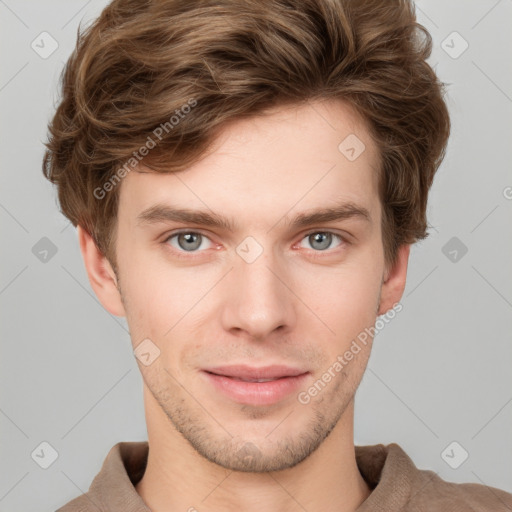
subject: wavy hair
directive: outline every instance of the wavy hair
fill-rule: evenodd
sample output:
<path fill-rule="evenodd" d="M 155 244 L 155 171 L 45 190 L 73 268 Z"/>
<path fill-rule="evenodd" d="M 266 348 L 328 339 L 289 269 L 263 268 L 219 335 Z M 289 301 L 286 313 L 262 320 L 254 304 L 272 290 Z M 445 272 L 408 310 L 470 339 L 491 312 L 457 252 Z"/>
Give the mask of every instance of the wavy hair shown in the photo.
<path fill-rule="evenodd" d="M 413 2 L 402 0 L 113 0 L 85 30 L 78 28 L 76 46 L 61 74 L 61 100 L 50 123 L 43 164 L 43 175 L 57 186 L 61 212 L 74 224 L 87 229 L 102 252 L 116 268 L 115 247 L 119 187 L 105 185 L 119 178 L 119 170 L 141 153 L 158 127 L 166 127 L 154 148 L 144 157 L 144 164 L 157 172 L 174 172 L 185 169 L 202 157 L 227 122 L 261 114 L 266 110 L 284 104 L 298 104 L 317 99 L 348 101 L 365 120 L 382 156 L 377 178 L 382 209 L 382 232 L 386 264 L 395 263 L 398 247 L 428 237 L 426 213 L 428 193 L 445 152 L 450 126 L 443 85 L 427 62 L 433 45 L 430 34 L 416 20 Z M 190 115 L 181 115 L 192 100 L 195 104 Z"/>

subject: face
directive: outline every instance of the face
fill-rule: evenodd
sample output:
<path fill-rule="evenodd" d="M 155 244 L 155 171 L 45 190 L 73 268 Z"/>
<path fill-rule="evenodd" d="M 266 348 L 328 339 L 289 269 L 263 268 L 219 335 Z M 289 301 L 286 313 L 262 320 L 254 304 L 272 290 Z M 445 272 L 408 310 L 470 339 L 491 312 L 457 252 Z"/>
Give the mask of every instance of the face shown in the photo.
<path fill-rule="evenodd" d="M 154 414 L 163 414 L 203 458 L 229 469 L 243 471 L 274 471 L 294 466 L 311 454 L 335 427 L 353 399 L 370 355 L 371 338 L 341 367 L 335 364 L 362 332 L 375 324 L 386 276 L 381 231 L 381 210 L 377 188 L 378 152 L 360 118 L 342 102 L 316 102 L 309 105 L 275 109 L 264 116 L 228 124 L 207 157 L 185 171 L 174 174 L 156 174 L 141 166 L 126 176 L 121 183 L 117 239 L 118 286 L 135 350 L 142 343 L 146 365 L 138 359 L 145 385 L 157 404 Z M 382 313 L 401 297 L 398 292 L 385 295 Z M 310 214 L 331 210 L 329 216 L 306 219 Z M 243 382 L 263 377 L 272 378 L 269 382 Z M 202 214 L 192 218 L 176 210 Z"/>

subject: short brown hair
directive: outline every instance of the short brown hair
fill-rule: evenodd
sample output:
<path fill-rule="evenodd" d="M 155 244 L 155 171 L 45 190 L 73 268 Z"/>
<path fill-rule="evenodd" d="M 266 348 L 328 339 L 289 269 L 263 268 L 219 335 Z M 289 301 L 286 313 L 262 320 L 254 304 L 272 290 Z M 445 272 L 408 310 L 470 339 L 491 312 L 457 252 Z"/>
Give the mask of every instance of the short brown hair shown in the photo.
<path fill-rule="evenodd" d="M 348 101 L 365 120 L 380 151 L 379 192 L 383 212 L 382 229 L 386 264 L 395 263 L 398 247 L 427 237 L 426 207 L 429 190 L 445 152 L 451 124 L 443 96 L 443 86 L 427 62 L 433 43 L 427 30 L 416 22 L 413 3 L 405 0 L 161 0 L 113 0 L 89 28 L 77 33 L 77 44 L 61 75 L 62 98 L 50 125 L 43 165 L 44 175 L 58 186 L 58 197 L 63 214 L 75 225 L 79 224 L 93 236 L 97 246 L 116 268 L 115 245 L 119 191 L 113 180 L 123 176 L 118 171 L 152 139 L 156 144 L 144 158 L 144 164 L 159 173 L 184 170 L 203 156 L 227 122 L 256 115 L 283 104 L 298 104 L 317 99 Z M 160 141 L 151 135 L 162 126 Z M 194 105 L 192 113 L 183 115 L 188 105 Z M 99 198 L 98 190 L 109 191 Z"/>

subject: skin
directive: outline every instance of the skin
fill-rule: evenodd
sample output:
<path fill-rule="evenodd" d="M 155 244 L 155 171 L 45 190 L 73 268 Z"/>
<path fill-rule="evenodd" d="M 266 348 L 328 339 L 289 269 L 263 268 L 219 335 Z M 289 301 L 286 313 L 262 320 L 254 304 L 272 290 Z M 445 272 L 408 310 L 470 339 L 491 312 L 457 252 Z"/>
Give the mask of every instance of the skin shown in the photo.
<path fill-rule="evenodd" d="M 278 363 L 309 369 L 305 391 L 349 348 L 353 340 L 400 300 L 404 289 L 410 245 L 401 246 L 395 266 L 385 266 L 376 172 L 380 156 L 362 119 L 343 101 L 319 101 L 277 108 L 262 116 L 236 121 L 224 127 L 208 155 L 190 168 L 175 174 L 157 174 L 142 166 L 125 177 L 121 184 L 116 246 L 117 274 L 86 231 L 78 227 L 80 245 L 90 282 L 101 303 L 111 314 L 127 317 L 134 349 L 148 337 L 161 353 L 148 367 L 137 360 L 144 382 L 144 402 L 150 450 L 146 472 L 135 488 L 153 512 L 176 510 L 285 512 L 298 510 L 353 511 L 372 493 L 357 468 L 353 438 L 354 396 L 367 366 L 372 338 L 308 404 L 299 403 L 296 392 L 269 407 L 237 403 L 212 387 L 201 372 L 204 367 L 227 364 L 247 364 L 259 367 Z M 172 221 L 139 226 L 136 215 L 158 202 L 178 207 L 214 212 L 238 222 L 234 233 L 219 228 Z M 364 206 L 370 214 L 370 222 L 355 217 L 294 229 L 285 223 L 296 214 L 348 201 Z M 337 146 L 353 132 L 367 147 L 355 161 L 349 161 Z M 256 260 L 248 264 L 235 250 L 250 235 L 264 250 Z M 191 252 L 182 237 L 169 238 L 177 229 L 202 234 Z M 333 239 L 314 241 L 317 233 L 334 232 Z"/>

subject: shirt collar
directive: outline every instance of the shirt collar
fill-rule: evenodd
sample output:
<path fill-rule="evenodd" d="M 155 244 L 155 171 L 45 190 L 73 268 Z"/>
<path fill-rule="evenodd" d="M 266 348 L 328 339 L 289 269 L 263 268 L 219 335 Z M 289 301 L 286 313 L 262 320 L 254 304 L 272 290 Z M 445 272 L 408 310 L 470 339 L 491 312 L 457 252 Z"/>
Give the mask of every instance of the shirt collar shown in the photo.
<path fill-rule="evenodd" d="M 392 443 L 388 445 L 355 446 L 356 461 L 361 474 L 372 490 L 371 494 L 358 508 L 356 512 L 389 512 L 389 510 L 402 510 L 411 497 L 412 480 L 419 470 L 399 445 Z M 112 512 L 118 511 L 129 512 L 151 512 L 137 492 L 135 486 L 143 476 L 146 467 L 149 450 L 148 441 L 142 442 L 119 442 L 111 448 L 100 471 L 94 479 L 86 496 L 99 508 L 103 507 Z"/>

